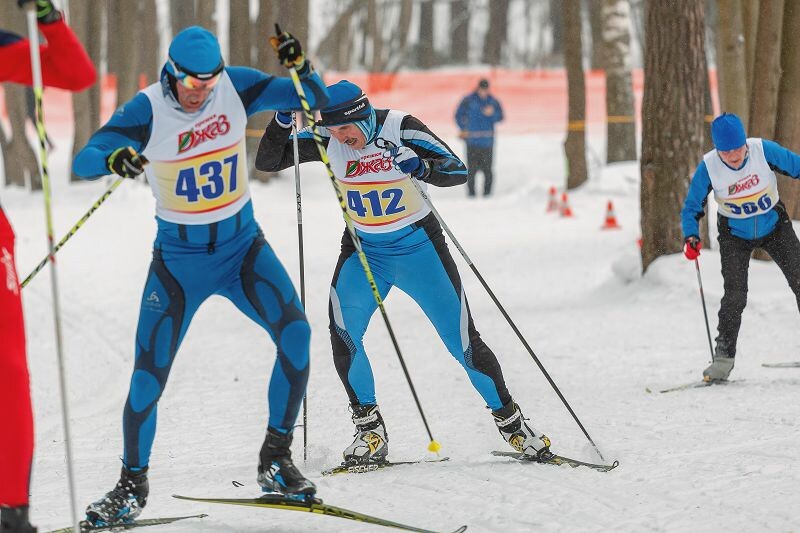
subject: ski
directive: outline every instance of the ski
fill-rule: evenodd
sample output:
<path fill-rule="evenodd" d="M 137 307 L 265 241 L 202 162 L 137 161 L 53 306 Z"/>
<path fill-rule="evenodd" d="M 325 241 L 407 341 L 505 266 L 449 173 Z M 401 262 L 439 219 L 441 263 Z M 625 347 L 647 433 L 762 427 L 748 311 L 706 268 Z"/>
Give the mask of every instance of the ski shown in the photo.
<path fill-rule="evenodd" d="M 691 389 L 698 388 L 704 388 L 712 386 L 719 386 L 731 384 L 742 380 L 713 380 L 711 381 L 695 381 L 681 385 L 660 390 L 659 393 L 667 393 Z"/>
<path fill-rule="evenodd" d="M 80 522 L 80 533 L 96 531 L 122 531 L 140 527 L 144 527 L 167 524 L 182 520 L 194 518 L 205 518 L 208 514 L 197 514 L 195 515 L 172 517 L 141 519 L 126 523 L 102 526 L 94 526 L 85 520 Z M 53 530 L 45 533 L 73 533 L 74 527 L 69 527 Z"/>
<path fill-rule="evenodd" d="M 773 368 L 800 368 L 800 360 L 795 362 L 790 362 L 768 363 L 762 363 L 762 367 Z"/>
<path fill-rule="evenodd" d="M 491 455 L 502 457 L 509 457 L 524 462 L 547 464 L 559 466 L 563 465 L 567 465 L 574 468 L 579 467 L 587 467 L 602 472 L 607 472 L 616 468 L 620 463 L 615 460 L 611 465 L 603 464 L 598 464 L 585 462 L 554 454 L 544 457 L 537 457 L 517 452 L 505 451 L 493 451 Z"/>
<path fill-rule="evenodd" d="M 440 458 L 424 459 L 418 460 L 390 462 L 392 461 L 376 462 L 363 464 L 347 465 L 343 463 L 339 466 L 324 470 L 320 473 L 324 476 L 339 474 L 361 474 L 395 466 L 428 463 L 434 463 L 448 461 L 450 457 L 444 457 Z"/>
<path fill-rule="evenodd" d="M 330 516 L 387 527 L 420 533 L 438 533 L 432 530 L 420 528 L 396 522 L 323 503 L 321 499 L 315 498 L 309 501 L 292 499 L 278 494 L 267 494 L 257 498 L 202 498 L 174 495 L 173 497 L 184 500 L 216 504 L 222 504 L 248 506 L 306 512 Z M 451 533 L 463 533 L 468 527 L 464 525 Z"/>

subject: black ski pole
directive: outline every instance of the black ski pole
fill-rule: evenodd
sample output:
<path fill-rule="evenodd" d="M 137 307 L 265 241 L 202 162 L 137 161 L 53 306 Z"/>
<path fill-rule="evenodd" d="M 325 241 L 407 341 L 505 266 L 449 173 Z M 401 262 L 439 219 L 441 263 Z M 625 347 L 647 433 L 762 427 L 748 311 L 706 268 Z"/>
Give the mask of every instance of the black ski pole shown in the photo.
<path fill-rule="evenodd" d="M 299 166 L 299 155 L 297 119 L 297 114 L 295 111 L 292 115 L 293 149 L 296 191 L 297 226 L 298 236 L 299 271 L 300 275 L 300 297 L 304 312 L 306 307 L 305 294 L 304 265 L 304 253 L 302 221 L 302 211 L 301 188 Z M 303 460 L 307 461 L 308 432 L 307 425 L 308 421 L 307 412 L 307 386 L 304 395 L 302 405 L 303 429 Z"/>
<path fill-rule="evenodd" d="M 695 263 L 698 283 L 699 287 L 699 291 L 701 299 L 704 318 L 710 352 L 712 361 L 713 361 L 714 355 L 712 342 L 708 318 L 707 310 L 705 301 L 700 269 L 699 264 L 699 259 L 697 257 L 694 261 Z"/>
<path fill-rule="evenodd" d="M 325 166 L 340 205 L 349 235 L 350 235 L 374 297 L 388 331 L 397 356 L 430 440 L 427 450 L 438 453 L 442 446 L 434 439 L 403 357 L 397 340 L 391 325 L 369 264 L 353 225 L 352 220 L 347 211 L 347 205 L 341 192 L 317 127 L 314 116 L 306 97 L 297 72 L 294 68 L 288 68 L 289 72 L 300 101 L 307 124 L 311 131 L 322 161 Z M 276 33 L 280 35 L 282 30 L 275 24 Z"/>
<path fill-rule="evenodd" d="M 439 223 L 448 235 L 468 265 L 476 276 L 526 349 L 577 424 L 597 453 L 601 460 L 605 461 L 604 457 L 566 399 L 509 315 L 465 251 L 438 212 L 429 197 L 416 179 L 411 177 L 411 181 L 428 206 L 434 214 Z"/>

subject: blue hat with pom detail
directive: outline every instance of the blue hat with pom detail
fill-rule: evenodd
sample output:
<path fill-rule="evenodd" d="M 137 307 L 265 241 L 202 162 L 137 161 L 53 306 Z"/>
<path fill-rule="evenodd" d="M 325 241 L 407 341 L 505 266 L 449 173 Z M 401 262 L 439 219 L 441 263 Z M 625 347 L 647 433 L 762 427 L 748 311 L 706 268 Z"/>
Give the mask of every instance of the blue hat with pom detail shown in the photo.
<path fill-rule="evenodd" d="M 719 151 L 730 151 L 741 147 L 746 144 L 746 134 L 745 129 L 740 119 L 736 114 L 728 113 L 724 113 L 713 120 L 711 127 L 711 133 L 714 146 Z"/>
<path fill-rule="evenodd" d="M 217 74 L 225 67 L 218 40 L 210 31 L 198 26 L 191 26 L 180 31 L 171 42 L 169 49 L 169 60 L 166 66 L 167 71 L 174 76 L 178 77 L 181 72 L 203 79 Z M 174 71 L 175 66 L 180 72 Z"/>

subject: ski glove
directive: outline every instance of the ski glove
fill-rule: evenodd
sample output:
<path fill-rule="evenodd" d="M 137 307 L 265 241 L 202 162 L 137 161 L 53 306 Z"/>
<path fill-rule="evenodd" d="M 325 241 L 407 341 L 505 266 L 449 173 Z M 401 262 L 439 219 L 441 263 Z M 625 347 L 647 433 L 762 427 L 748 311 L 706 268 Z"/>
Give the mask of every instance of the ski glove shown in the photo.
<path fill-rule="evenodd" d="M 689 260 L 695 260 L 699 257 L 702 246 L 701 240 L 696 236 L 690 236 L 685 239 L 684 253 L 685 257 Z"/>
<path fill-rule="evenodd" d="M 110 171 L 124 178 L 134 179 L 144 171 L 144 165 L 147 161 L 132 148 L 128 146 L 116 149 L 107 159 L 107 166 Z"/>
<path fill-rule="evenodd" d="M 24 9 L 27 4 L 34 4 L 37 12 L 37 19 L 39 23 L 47 24 L 58 21 L 62 19 L 61 14 L 55 7 L 52 0 L 17 0 L 18 5 Z"/>
<path fill-rule="evenodd" d="M 384 157 L 391 157 L 394 167 L 405 174 L 409 174 L 413 177 L 423 181 L 425 177 L 429 174 L 429 167 L 425 160 L 421 158 L 411 149 L 405 146 L 402 146 L 397 148 L 393 148 L 383 153 Z"/>
<path fill-rule="evenodd" d="M 275 118 L 279 125 L 285 128 L 291 127 L 292 122 L 292 117 L 291 112 L 287 111 L 277 111 L 275 117 Z"/>
<path fill-rule="evenodd" d="M 270 43 L 273 49 L 276 53 L 281 64 L 286 68 L 293 68 L 302 74 L 306 69 L 306 63 L 303 51 L 300 42 L 291 34 L 287 32 L 282 32 L 278 24 L 275 25 L 276 32 L 275 36 L 270 37 Z"/>

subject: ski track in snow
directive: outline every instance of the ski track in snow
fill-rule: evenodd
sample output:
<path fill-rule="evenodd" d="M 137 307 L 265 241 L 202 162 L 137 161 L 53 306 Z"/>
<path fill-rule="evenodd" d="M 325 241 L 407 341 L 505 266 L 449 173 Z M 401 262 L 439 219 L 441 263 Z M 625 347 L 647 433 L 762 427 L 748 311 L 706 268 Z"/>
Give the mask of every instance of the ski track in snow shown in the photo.
<path fill-rule="evenodd" d="M 679 254 L 658 259 L 642 278 L 636 242 L 639 236 L 638 163 L 595 167 L 589 183 L 569 196 L 575 219 L 545 213 L 548 188 L 565 182 L 560 135 L 501 137 L 498 142 L 495 197 L 467 201 L 464 187 L 429 190 L 439 211 L 532 347 L 604 455 L 622 464 L 610 473 L 523 463 L 489 455 L 506 447 L 480 399 L 416 305 L 396 289 L 385 304 L 434 435 L 450 462 L 405 466 L 362 475 L 321 477 L 320 470 L 335 465 L 352 436 L 347 400 L 332 363 L 327 330 L 327 294 L 344 224 L 322 165 L 302 166 L 307 310 L 313 330 L 308 462 L 302 462 L 302 430 L 296 432 L 294 457 L 327 503 L 439 531 L 467 524 L 470 532 L 581 531 L 799 531 L 796 488 L 800 483 L 798 414 L 800 371 L 762 368 L 760 363 L 800 360 L 797 307 L 775 264 L 751 263 L 749 303 L 743 318 L 734 385 L 661 394 L 657 390 L 697 379 L 710 358 L 694 266 Z M 208 518 L 152 528 L 166 532 L 379 531 L 379 527 L 301 513 L 196 504 L 172 499 L 171 494 L 237 497 L 256 496 L 255 470 L 266 421 L 266 390 L 275 350 L 267 336 L 224 299 L 214 297 L 199 310 L 181 348 L 159 410 L 159 427 L 151 461 L 151 496 L 143 518 L 208 512 Z M 120 469 L 122 412 L 130 376 L 138 308 L 154 235 L 153 200 L 146 186 L 124 182 L 60 252 L 58 270 L 78 497 L 81 508 L 113 487 Z M 31 499 L 33 520 L 43 531 L 70 523 L 48 273 L 42 271 L 24 292 L 37 435 Z M 452 244 L 478 330 L 502 363 L 508 387 L 534 425 L 551 436 L 554 451 L 581 460 L 598 461 L 596 454 Z M 380 317 L 376 315 L 366 336 L 381 407 L 390 435 L 391 457 L 400 460 L 426 457 L 427 438 Z M 251 185 L 257 218 L 299 289 L 293 171 L 268 184 Z M 41 196 L 4 188 L 1 199 L 18 234 L 18 267 L 22 278 L 47 253 Z M 104 191 L 107 181 L 66 186 L 68 140 L 51 157 L 57 239 L 63 234 Z M 722 289 L 718 252 L 704 248 L 700 261 L 712 335 Z M 601 231 L 606 201 L 612 198 L 622 230 Z M 594 149 L 602 153 L 603 138 L 590 138 Z M 463 146 L 455 139 L 446 139 L 456 150 Z"/>

